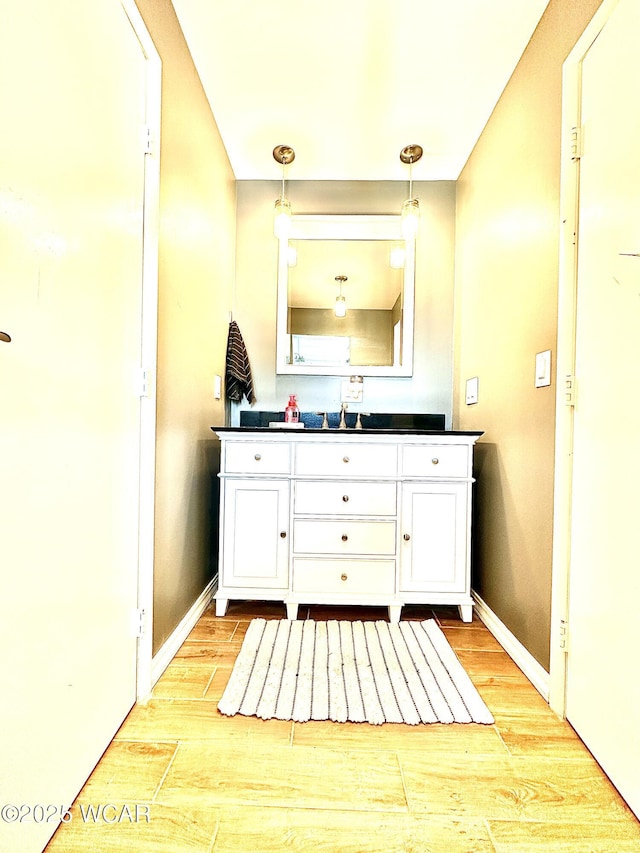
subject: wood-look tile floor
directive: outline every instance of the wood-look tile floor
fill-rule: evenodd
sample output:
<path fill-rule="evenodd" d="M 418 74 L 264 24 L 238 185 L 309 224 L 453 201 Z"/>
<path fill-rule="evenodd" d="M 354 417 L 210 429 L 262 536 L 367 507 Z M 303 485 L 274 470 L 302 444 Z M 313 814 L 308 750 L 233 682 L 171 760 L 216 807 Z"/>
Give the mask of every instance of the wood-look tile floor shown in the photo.
<path fill-rule="evenodd" d="M 198 623 L 155 688 L 148 704 L 134 707 L 78 797 L 72 822 L 61 825 L 47 848 L 48 853 L 74 853 L 78 851 L 137 853 L 307 853 L 542 853 L 639 853 L 640 825 L 569 725 L 559 720 L 480 621 L 463 624 L 453 609 L 404 608 L 403 618 L 436 618 L 495 717 L 495 725 L 382 725 L 321 722 L 295 723 L 222 716 L 216 709 L 251 617 L 284 618 L 284 608 L 276 603 L 231 603 L 227 617 L 217 619 L 211 607 Z M 384 610 L 313 607 L 300 611 L 299 618 L 385 618 Z M 124 818 L 110 822 L 80 820 L 82 806 L 113 803 L 109 816 L 122 814 Z"/>

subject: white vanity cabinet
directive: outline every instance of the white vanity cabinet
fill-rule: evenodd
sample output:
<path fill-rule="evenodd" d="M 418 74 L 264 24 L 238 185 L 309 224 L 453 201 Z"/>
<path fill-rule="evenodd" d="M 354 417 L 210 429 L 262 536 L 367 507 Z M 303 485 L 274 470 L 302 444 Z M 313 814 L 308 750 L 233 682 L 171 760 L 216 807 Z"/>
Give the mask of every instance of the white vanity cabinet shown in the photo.
<path fill-rule="evenodd" d="M 457 604 L 463 621 L 471 621 L 472 601 L 470 590 L 470 533 L 473 444 L 482 433 L 397 431 L 273 430 L 239 428 L 215 429 L 221 440 L 220 571 L 216 602 L 216 615 L 225 615 L 229 599 L 280 600 L 286 604 L 288 618 L 296 618 L 299 604 L 383 605 L 389 608 L 390 619 L 398 622 L 403 604 Z"/>

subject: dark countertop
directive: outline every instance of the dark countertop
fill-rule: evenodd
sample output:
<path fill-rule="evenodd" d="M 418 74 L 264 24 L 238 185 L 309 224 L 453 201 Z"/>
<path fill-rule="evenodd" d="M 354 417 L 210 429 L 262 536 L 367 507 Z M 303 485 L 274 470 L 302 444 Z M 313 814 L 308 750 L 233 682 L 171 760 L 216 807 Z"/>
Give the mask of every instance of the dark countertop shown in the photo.
<path fill-rule="evenodd" d="M 328 429 L 316 428 L 291 428 L 283 427 L 273 428 L 269 427 L 239 426 L 231 427 L 219 426 L 210 428 L 215 432 L 247 433 L 248 432 L 278 434 L 283 433 L 288 435 L 293 434 L 301 435 L 312 434 L 328 435 L 338 438 L 366 435 L 413 435 L 436 436 L 482 436 L 485 431 L 431 430 L 427 429 L 395 428 L 384 429 L 376 428 L 371 429 L 367 428 L 357 429 L 351 427 L 344 429 L 332 428 Z"/>
<path fill-rule="evenodd" d="M 369 435 L 478 436 L 483 435 L 483 431 L 454 431 L 445 429 L 445 415 L 440 413 L 380 413 L 360 413 L 362 429 L 355 430 L 357 411 L 345 411 L 346 429 L 339 430 L 340 412 L 327 412 L 328 428 L 322 428 L 324 412 L 304 411 L 299 412 L 300 423 L 304 423 L 304 428 L 291 428 L 284 425 L 284 412 L 253 410 L 241 410 L 240 415 L 240 426 L 211 428 L 215 431 L 220 430 L 240 433 L 248 431 L 270 433 L 335 434 L 339 437 L 365 434 Z M 278 427 L 269 427 L 272 422 L 282 424 Z"/>

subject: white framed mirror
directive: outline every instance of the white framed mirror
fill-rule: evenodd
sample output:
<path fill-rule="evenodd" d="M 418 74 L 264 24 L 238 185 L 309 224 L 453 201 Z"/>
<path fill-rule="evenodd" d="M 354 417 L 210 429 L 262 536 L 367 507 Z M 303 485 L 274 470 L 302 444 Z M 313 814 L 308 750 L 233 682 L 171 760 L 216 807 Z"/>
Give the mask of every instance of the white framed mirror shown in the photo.
<path fill-rule="evenodd" d="M 389 376 L 412 376 L 413 354 L 415 265 L 415 242 L 403 240 L 400 215 L 320 215 L 316 216 L 293 216 L 289 238 L 279 241 L 277 307 L 276 374 L 290 374 Z M 341 296 L 347 309 L 343 317 L 336 316 L 336 298 Z"/>

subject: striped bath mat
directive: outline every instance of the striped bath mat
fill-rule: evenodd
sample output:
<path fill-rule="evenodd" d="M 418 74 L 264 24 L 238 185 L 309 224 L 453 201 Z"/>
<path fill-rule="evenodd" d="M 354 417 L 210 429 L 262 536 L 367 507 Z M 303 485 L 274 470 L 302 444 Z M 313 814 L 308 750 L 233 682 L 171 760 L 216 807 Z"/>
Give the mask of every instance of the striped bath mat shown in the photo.
<path fill-rule="evenodd" d="M 218 706 L 220 713 L 230 716 L 237 714 L 294 721 L 322 720 L 381 723 L 494 723 L 493 718 L 434 619 L 419 622 L 409 621 L 392 624 L 382 621 L 254 620 L 250 624 L 229 681 Z"/>

